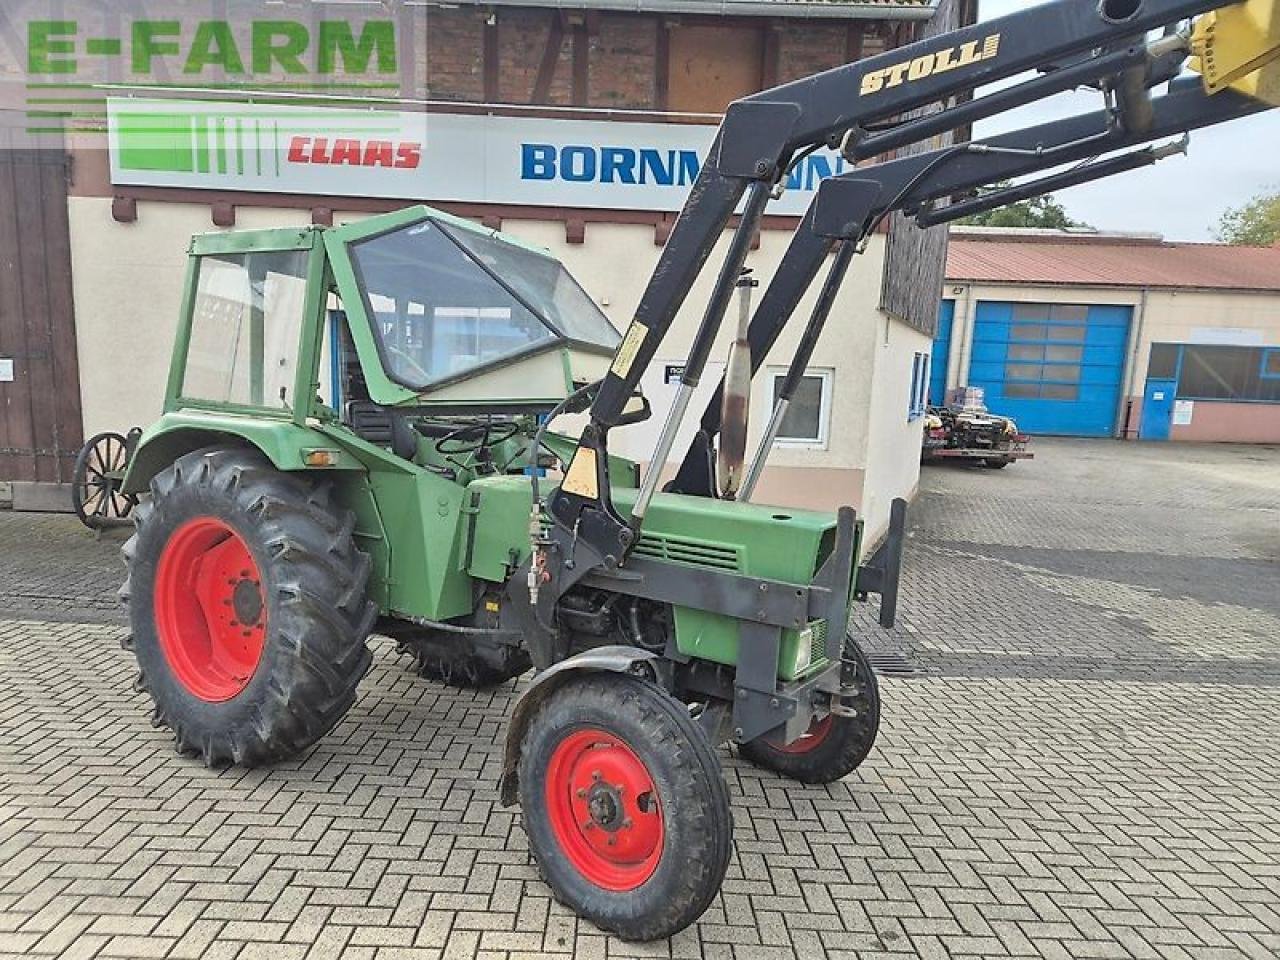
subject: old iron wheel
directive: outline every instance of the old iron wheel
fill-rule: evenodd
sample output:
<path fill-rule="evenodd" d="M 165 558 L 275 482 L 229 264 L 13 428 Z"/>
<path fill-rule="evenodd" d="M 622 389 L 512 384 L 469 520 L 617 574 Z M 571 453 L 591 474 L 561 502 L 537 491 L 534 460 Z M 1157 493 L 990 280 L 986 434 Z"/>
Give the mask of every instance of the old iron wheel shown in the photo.
<path fill-rule="evenodd" d="M 298 754 L 328 732 L 347 712 L 372 658 L 365 642 L 377 610 L 365 597 L 371 561 L 353 546 L 353 517 L 330 504 L 328 489 L 278 471 L 257 450 L 217 447 L 186 454 L 151 481 L 151 499 L 133 512 L 137 531 L 122 549 L 130 572 L 120 595 L 129 605 L 132 635 L 128 642 L 139 663 L 138 685 L 154 700 L 153 724 L 171 728 L 180 752 L 199 755 L 208 766 L 265 764 Z"/>
<path fill-rule="evenodd" d="M 830 714 L 814 722 L 805 735 L 784 747 L 774 746 L 761 738 L 739 747 L 740 754 L 751 763 L 804 783 L 820 784 L 837 781 L 858 767 L 873 748 L 879 727 L 880 703 L 877 679 L 869 661 L 855 640 L 847 635 L 843 653 L 842 684 L 858 687 L 855 697 L 845 697 L 843 701 L 857 711 L 856 717 L 838 717 Z"/>
<path fill-rule="evenodd" d="M 520 796 L 524 825 L 538 868 L 557 899 L 597 925 L 627 940 L 647 941 L 671 936 L 700 917 L 720 889 L 732 849 L 732 812 L 716 752 L 683 705 L 652 684 L 632 676 L 600 673 L 568 678 L 541 703 L 524 736 L 519 769 Z"/>
<path fill-rule="evenodd" d="M 120 487 L 128 460 L 128 447 L 124 436 L 114 432 L 102 432 L 92 437 L 81 449 L 74 464 L 72 486 L 72 502 L 74 511 L 83 524 L 91 529 L 97 529 L 127 517 L 137 503 L 137 496 L 121 492 Z"/>

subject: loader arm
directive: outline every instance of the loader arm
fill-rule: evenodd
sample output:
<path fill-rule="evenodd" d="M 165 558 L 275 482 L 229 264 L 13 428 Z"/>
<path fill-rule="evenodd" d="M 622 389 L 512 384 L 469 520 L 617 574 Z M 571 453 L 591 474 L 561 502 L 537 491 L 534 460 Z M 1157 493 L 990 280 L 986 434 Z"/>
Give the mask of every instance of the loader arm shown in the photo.
<path fill-rule="evenodd" d="M 557 595 L 592 568 L 622 564 L 635 540 L 692 393 L 699 381 L 753 235 L 772 191 L 794 158 L 821 146 L 838 147 L 852 161 L 890 147 L 904 146 L 1078 85 L 1098 84 L 1108 96 L 1108 110 L 1049 126 L 1050 141 L 1061 144 L 1052 165 L 1028 136 L 1010 153 L 957 148 L 917 156 L 824 183 L 805 223 L 814 236 L 798 238 L 780 276 L 760 305 L 766 321 L 751 342 L 774 340 L 836 239 L 855 236 L 881 215 L 897 208 L 917 212 L 926 200 L 1035 170 L 1152 139 L 1161 122 L 1147 88 L 1169 80 L 1190 48 L 1186 38 L 1166 31 L 1166 38 L 1147 44 L 1145 34 L 1230 5 L 1220 0 L 1058 0 L 1012 15 L 924 40 L 731 103 L 709 154 L 655 268 L 610 369 L 597 391 L 579 448 L 547 506 L 553 521 L 552 540 L 570 575 L 555 585 Z M 607 461 L 608 437 L 739 203 L 743 203 L 732 241 L 697 329 L 677 393 L 628 519 L 619 515 L 611 501 Z M 1009 88 L 916 118 L 885 126 L 894 117 L 1039 67 L 1046 72 Z M 1244 97 L 1212 109 L 1203 97 L 1171 99 L 1167 107 L 1203 111 L 1200 126 L 1246 113 L 1256 101 Z"/>
<path fill-rule="evenodd" d="M 853 246 L 875 219 L 891 211 L 889 200 L 898 198 L 892 209 L 906 210 L 920 226 L 929 226 L 1087 181 L 1152 164 L 1168 151 L 1141 150 L 1094 162 L 1022 186 L 937 207 L 932 203 L 972 191 L 977 187 L 1088 159 L 1097 153 L 1119 150 L 1262 112 L 1270 105 L 1230 90 L 1217 95 L 1208 95 L 1199 79 L 1188 77 L 1171 82 L 1168 94 L 1153 98 L 1151 125 L 1140 133 L 1111 126 L 1109 112 L 1102 110 L 1006 133 L 957 148 L 943 148 L 849 172 L 834 179 L 845 182 L 874 180 L 878 198 L 859 211 L 835 195 L 840 187 L 827 188 L 828 195 L 815 197 L 791 241 L 753 317 L 749 332 L 753 374 L 759 369 L 832 250 L 842 243 L 842 239 L 817 233 L 814 215 L 821 204 L 836 204 L 833 216 L 855 228 L 848 241 Z M 705 453 L 720 430 L 723 380 L 706 406 L 696 435 L 670 488 L 674 492 L 714 497 L 715 484 Z M 791 366 L 802 373 L 830 307 L 830 298 L 820 297 Z M 832 265 L 823 290 L 838 284 L 848 264 Z"/>

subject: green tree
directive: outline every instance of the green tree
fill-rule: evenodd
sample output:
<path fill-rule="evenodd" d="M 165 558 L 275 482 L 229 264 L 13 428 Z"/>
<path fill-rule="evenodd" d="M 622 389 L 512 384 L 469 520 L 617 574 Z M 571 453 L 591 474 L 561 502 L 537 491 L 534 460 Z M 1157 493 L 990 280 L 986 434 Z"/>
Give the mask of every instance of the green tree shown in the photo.
<path fill-rule="evenodd" d="M 1053 228 L 1060 229 L 1089 226 L 1069 217 L 1062 205 L 1051 195 L 1044 195 L 959 219 L 955 222 L 962 225 L 1001 227 Z M 1008 180 L 995 184 L 994 190 L 1009 186 Z"/>
<path fill-rule="evenodd" d="M 1240 207 L 1228 208 L 1219 219 L 1216 231 L 1217 238 L 1224 243 L 1235 245 L 1255 245 L 1268 246 L 1280 241 L 1280 192 L 1258 194 Z"/>

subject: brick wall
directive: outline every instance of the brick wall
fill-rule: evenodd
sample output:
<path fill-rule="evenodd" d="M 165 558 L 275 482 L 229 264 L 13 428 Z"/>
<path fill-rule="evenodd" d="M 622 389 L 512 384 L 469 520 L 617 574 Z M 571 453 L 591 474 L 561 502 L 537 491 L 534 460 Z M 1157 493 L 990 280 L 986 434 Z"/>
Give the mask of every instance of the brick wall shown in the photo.
<path fill-rule="evenodd" d="M 426 42 L 417 44 L 418 76 L 425 77 L 428 96 L 432 99 L 480 102 L 484 99 L 484 70 L 483 55 L 486 12 L 479 8 L 428 8 L 425 27 Z"/>
<path fill-rule="evenodd" d="M 658 46 L 658 30 L 666 29 L 656 17 L 609 14 L 600 16 L 597 33 L 591 38 L 588 78 L 588 99 L 591 106 L 625 108 L 656 108 L 656 65 Z"/>
<path fill-rule="evenodd" d="M 573 106 L 574 42 L 586 42 L 586 106 L 640 109 L 658 109 L 661 31 L 680 29 L 682 20 L 649 15 L 608 13 L 568 15 L 552 9 L 493 8 L 498 40 L 497 99 L 502 102 L 530 104 L 555 17 L 563 17 L 559 51 L 548 95 L 539 102 Z M 484 30 L 490 11 L 473 8 L 431 8 L 426 17 L 426 45 L 418 41 L 419 77 L 425 76 L 430 97 L 437 100 L 484 101 Z M 849 39 L 850 27 L 844 22 L 734 21 L 739 28 L 744 24 L 776 32 L 776 81 L 785 82 L 843 64 L 854 45 Z M 870 22 L 861 26 L 863 56 L 873 55 L 892 45 L 893 23 Z M 731 22 L 698 19 L 700 25 Z"/>

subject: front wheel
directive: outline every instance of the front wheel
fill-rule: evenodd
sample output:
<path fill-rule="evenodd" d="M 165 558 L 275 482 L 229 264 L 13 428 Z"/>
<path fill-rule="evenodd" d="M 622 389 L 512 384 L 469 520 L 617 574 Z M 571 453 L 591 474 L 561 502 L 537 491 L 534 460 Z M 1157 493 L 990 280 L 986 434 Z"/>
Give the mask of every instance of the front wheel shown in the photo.
<path fill-rule="evenodd" d="M 845 688 L 853 687 L 857 692 L 841 699 L 857 713 L 852 717 L 840 717 L 830 714 L 814 722 L 806 733 L 787 746 L 779 747 L 759 739 L 740 746 L 740 754 L 753 764 L 804 783 L 821 784 L 835 782 L 855 770 L 872 750 L 878 731 L 880 716 L 880 700 L 876 676 L 866 655 L 851 636 L 847 636 L 844 645 L 841 683 Z"/>
<path fill-rule="evenodd" d="M 688 708 L 653 685 L 628 675 L 596 674 L 567 680 L 547 697 L 531 720 L 523 740 L 518 778 L 524 825 L 541 874 L 559 900 L 600 927 L 629 940 L 647 941 L 671 936 L 699 918 L 719 891 L 732 849 L 732 817 L 727 790 L 714 748 L 689 715 Z"/>
<path fill-rule="evenodd" d="M 989 469 L 1002 469 L 1010 465 L 1013 461 L 1012 459 L 1002 458 L 999 459 L 993 458 L 983 460 L 983 465 Z"/>

